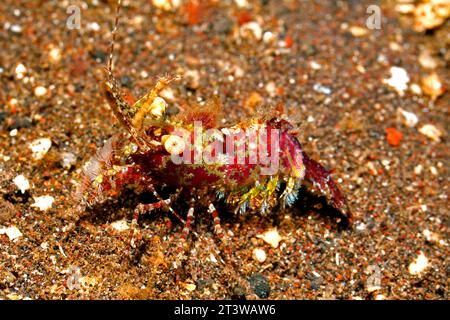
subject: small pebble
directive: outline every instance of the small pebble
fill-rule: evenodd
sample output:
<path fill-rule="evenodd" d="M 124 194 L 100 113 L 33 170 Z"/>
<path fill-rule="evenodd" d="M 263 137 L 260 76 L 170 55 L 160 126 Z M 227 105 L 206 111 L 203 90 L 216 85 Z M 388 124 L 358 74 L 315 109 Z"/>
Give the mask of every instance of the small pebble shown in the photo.
<path fill-rule="evenodd" d="M 12 137 L 13 137 L 17 136 L 18 132 L 18 130 L 16 129 L 14 129 L 10 131 L 9 135 Z"/>
<path fill-rule="evenodd" d="M 7 104 L 10 109 L 14 109 L 16 108 L 18 104 L 18 100 L 15 98 L 10 98 L 7 102 Z"/>
<path fill-rule="evenodd" d="M 253 21 L 244 24 L 241 26 L 240 33 L 241 36 L 248 39 L 252 36 L 258 41 L 262 39 L 263 32 L 261 27 L 257 22 Z"/>
<path fill-rule="evenodd" d="M 429 168 L 432 175 L 437 176 L 438 174 L 438 169 L 437 171 L 436 167 L 432 166 Z"/>
<path fill-rule="evenodd" d="M 366 229 L 366 225 L 362 222 L 360 222 L 356 224 L 356 229 L 359 231 L 364 231 Z"/>
<path fill-rule="evenodd" d="M 22 64 L 20 63 L 16 66 L 15 70 L 16 78 L 18 79 L 23 79 L 27 71 L 26 67 Z"/>
<path fill-rule="evenodd" d="M 48 55 L 49 61 L 53 63 L 57 63 L 61 61 L 62 56 L 61 51 L 58 47 L 52 47 L 49 52 Z"/>
<path fill-rule="evenodd" d="M 14 33 L 21 33 L 22 31 L 22 27 L 19 25 L 15 24 L 10 26 L 10 30 Z"/>
<path fill-rule="evenodd" d="M 366 70 L 365 67 L 359 64 L 359 65 L 356 66 L 357 71 L 363 74 L 367 71 Z"/>
<path fill-rule="evenodd" d="M 389 48 L 393 51 L 401 52 L 403 50 L 402 46 L 395 42 L 390 42 L 389 44 Z"/>
<path fill-rule="evenodd" d="M 218 262 L 215 256 L 211 253 L 209 259 L 211 262 L 216 263 Z"/>
<path fill-rule="evenodd" d="M 153 5 L 158 8 L 167 11 L 171 11 L 181 6 L 181 0 L 152 0 Z"/>
<path fill-rule="evenodd" d="M 411 92 L 415 94 L 416 95 L 422 95 L 422 89 L 418 84 L 414 83 L 410 85 L 410 88 Z"/>
<path fill-rule="evenodd" d="M 14 183 L 18 188 L 21 192 L 23 195 L 29 188 L 30 190 L 30 184 L 27 178 L 23 175 L 17 175 L 19 176 L 15 177 L 13 181 Z"/>
<path fill-rule="evenodd" d="M 191 283 L 187 283 L 186 282 L 185 287 L 188 291 L 195 291 L 196 289 L 196 285 Z"/>
<path fill-rule="evenodd" d="M 276 95 L 276 86 L 274 82 L 273 81 L 266 83 L 265 89 L 270 96 L 273 97 Z"/>
<path fill-rule="evenodd" d="M 69 169 L 74 165 L 75 165 L 76 161 L 77 160 L 75 155 L 73 153 L 65 152 L 63 154 L 62 152 L 61 159 L 62 157 L 61 163 L 64 168 Z"/>
<path fill-rule="evenodd" d="M 414 173 L 417 175 L 420 175 L 421 174 L 423 170 L 423 166 L 421 164 L 417 165 L 414 169 Z"/>
<path fill-rule="evenodd" d="M 368 34 L 368 32 L 367 28 L 365 28 L 358 26 L 351 26 L 349 29 L 350 33 L 355 37 L 360 37 L 364 36 Z"/>
<path fill-rule="evenodd" d="M 234 66 L 234 76 L 237 78 L 242 78 L 245 74 L 244 70 L 240 67 L 238 66 Z"/>
<path fill-rule="evenodd" d="M 318 83 L 316 83 L 315 85 L 314 83 L 313 90 L 315 90 L 315 91 L 326 95 L 330 95 L 332 92 L 332 90 L 328 87 L 322 85 Z"/>
<path fill-rule="evenodd" d="M 144 70 L 143 69 L 140 73 L 141 78 L 145 79 L 148 78 L 149 75 L 147 71 Z"/>
<path fill-rule="evenodd" d="M 413 4 L 407 3 L 401 3 L 397 5 L 396 4 L 395 10 L 400 13 L 403 14 L 408 14 L 413 13 L 413 12 L 415 8 Z"/>
<path fill-rule="evenodd" d="M 312 69 L 315 70 L 319 70 L 323 67 L 320 64 L 315 61 L 311 61 L 309 64 Z"/>
<path fill-rule="evenodd" d="M 425 229 L 422 234 L 424 235 L 425 239 L 429 242 L 438 244 L 442 244 L 445 242 L 441 240 L 440 239 L 438 235 L 439 234 L 434 233 L 427 229 Z"/>
<path fill-rule="evenodd" d="M 430 50 L 423 50 L 420 54 L 418 59 L 421 66 L 426 69 L 434 69 L 437 67 L 437 63 L 436 61 L 431 55 L 429 51 Z"/>
<path fill-rule="evenodd" d="M 435 100 L 442 95 L 445 91 L 444 87 L 439 77 L 436 73 L 431 73 L 433 74 L 428 75 L 423 78 L 421 82 L 423 91 L 426 95 L 430 96 L 432 100 Z"/>
<path fill-rule="evenodd" d="M 266 254 L 264 250 L 260 248 L 255 248 L 253 251 L 252 255 L 253 259 L 261 263 L 262 263 L 267 259 Z"/>
<path fill-rule="evenodd" d="M 41 86 L 37 86 L 34 90 L 34 92 L 35 96 L 40 97 L 45 96 L 47 93 L 47 89 L 45 87 Z"/>
<path fill-rule="evenodd" d="M 262 299 L 265 299 L 269 297 L 270 293 L 270 287 L 269 283 L 267 279 L 264 275 L 260 274 L 256 274 L 252 276 L 251 276 L 249 280 L 250 285 L 252 289 L 257 296 Z"/>
<path fill-rule="evenodd" d="M 270 43 L 271 43 L 276 39 L 275 35 L 271 32 L 270 31 L 266 31 L 265 33 L 264 31 L 263 38 L 263 42 L 267 44 Z"/>
<path fill-rule="evenodd" d="M 96 31 L 96 32 L 100 30 L 100 25 L 96 22 L 92 22 L 87 24 L 87 29 L 89 30 Z"/>

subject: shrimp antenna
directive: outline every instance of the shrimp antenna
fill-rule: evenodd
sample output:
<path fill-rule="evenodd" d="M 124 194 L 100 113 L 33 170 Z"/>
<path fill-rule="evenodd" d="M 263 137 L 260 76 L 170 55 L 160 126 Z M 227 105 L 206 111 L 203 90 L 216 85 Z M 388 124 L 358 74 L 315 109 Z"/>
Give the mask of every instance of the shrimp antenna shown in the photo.
<path fill-rule="evenodd" d="M 111 34 L 111 39 L 110 50 L 109 59 L 107 67 L 108 74 L 110 79 L 113 79 L 113 59 L 115 43 L 116 34 L 118 29 L 119 24 L 120 12 L 122 4 L 122 0 L 117 0 L 117 4 L 114 27 Z"/>

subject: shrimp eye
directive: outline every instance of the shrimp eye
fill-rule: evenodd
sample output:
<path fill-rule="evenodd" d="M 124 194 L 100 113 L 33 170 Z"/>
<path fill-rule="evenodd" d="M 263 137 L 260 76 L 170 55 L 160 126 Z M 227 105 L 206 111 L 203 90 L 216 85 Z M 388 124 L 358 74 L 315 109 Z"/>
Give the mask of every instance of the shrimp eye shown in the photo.
<path fill-rule="evenodd" d="M 161 140 L 164 145 L 165 150 L 169 153 L 173 155 L 178 155 L 182 153 L 185 149 L 185 143 L 183 138 L 179 136 L 175 135 L 164 135 Z"/>

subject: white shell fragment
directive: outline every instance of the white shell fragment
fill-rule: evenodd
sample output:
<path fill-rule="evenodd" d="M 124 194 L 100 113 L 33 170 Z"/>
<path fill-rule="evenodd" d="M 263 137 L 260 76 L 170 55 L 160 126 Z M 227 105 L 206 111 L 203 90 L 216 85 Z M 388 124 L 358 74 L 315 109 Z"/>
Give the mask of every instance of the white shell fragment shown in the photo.
<path fill-rule="evenodd" d="M 38 160 L 42 159 L 49 150 L 51 147 L 52 141 L 48 138 L 39 138 L 41 139 L 37 139 L 30 143 L 29 148 L 31 149 L 33 158 L 36 160 Z"/>
<path fill-rule="evenodd" d="M 419 130 L 420 133 L 437 142 L 440 142 L 442 136 L 442 132 L 433 125 L 431 124 L 424 124 Z"/>
<path fill-rule="evenodd" d="M 20 63 L 16 66 L 15 70 L 16 78 L 18 79 L 23 79 L 27 71 L 26 67 L 22 64 Z"/>
<path fill-rule="evenodd" d="M 395 67 L 390 68 L 391 77 L 388 79 L 384 79 L 383 82 L 392 87 L 398 92 L 398 94 L 402 96 L 407 88 L 407 85 L 410 80 L 410 79 L 406 70 L 402 68 L 393 66 Z"/>
<path fill-rule="evenodd" d="M 414 169 L 414 173 L 417 175 L 420 175 L 421 174 L 423 170 L 423 166 L 421 164 L 417 165 Z"/>
<path fill-rule="evenodd" d="M 319 83 L 317 83 L 313 85 L 313 90 L 319 93 L 326 94 L 324 95 L 329 95 L 333 92 L 332 91 L 330 88 Z"/>
<path fill-rule="evenodd" d="M 273 248 L 277 248 L 279 244 L 280 241 L 284 239 L 279 235 L 277 229 L 272 229 L 265 232 L 265 233 L 261 235 L 256 235 L 258 236 L 256 237 L 261 239 L 272 246 Z"/>
<path fill-rule="evenodd" d="M 267 44 L 271 43 L 276 40 L 276 38 L 275 34 L 269 31 L 265 31 L 267 32 L 264 32 L 263 37 L 263 42 Z"/>
<path fill-rule="evenodd" d="M 33 197 L 35 203 L 31 205 L 31 207 L 35 207 L 42 211 L 45 211 L 51 208 L 53 204 L 54 200 L 54 197 L 47 195 L 43 195 L 45 196 Z"/>
<path fill-rule="evenodd" d="M 128 230 L 130 228 L 126 220 L 119 220 L 112 223 L 111 222 L 111 227 L 117 231 L 119 231 L 119 232 Z"/>
<path fill-rule="evenodd" d="M 409 273 L 413 275 L 417 275 L 421 273 L 428 267 L 429 263 L 428 258 L 423 254 L 425 253 L 421 252 L 420 253 L 416 259 L 409 265 Z"/>
<path fill-rule="evenodd" d="M 239 8 L 244 8 L 249 7 L 249 4 L 247 0 L 234 0 L 234 1 Z"/>
<path fill-rule="evenodd" d="M 87 29 L 89 30 L 96 31 L 94 32 L 100 31 L 100 25 L 96 22 L 91 22 L 87 24 Z"/>
<path fill-rule="evenodd" d="M 23 175 L 17 175 L 19 176 L 15 177 L 13 181 L 14 183 L 18 188 L 21 192 L 23 195 L 29 188 L 30 190 L 30 184 L 27 178 Z"/>
<path fill-rule="evenodd" d="M 171 11 L 181 6 L 181 0 L 152 0 L 153 5 L 158 8 L 167 11 Z"/>
<path fill-rule="evenodd" d="M 398 114 L 400 119 L 403 124 L 409 127 L 414 127 L 418 122 L 419 121 L 417 116 L 414 113 L 410 112 L 407 111 L 401 108 L 398 108 L 397 111 Z"/>
<path fill-rule="evenodd" d="M 250 34 L 252 34 L 254 38 L 258 41 L 262 39 L 263 33 L 261 26 L 256 22 L 252 21 L 253 22 L 249 22 L 242 25 L 240 31 L 241 36 L 245 38 L 248 38 Z"/>
<path fill-rule="evenodd" d="M 9 135 L 12 137 L 13 137 L 17 136 L 18 132 L 18 130 L 16 129 L 14 129 L 10 131 Z"/>
<path fill-rule="evenodd" d="M 14 226 L 10 226 L 12 227 L 6 227 L 0 228 L 0 234 L 6 234 L 8 237 L 10 241 L 14 240 L 22 236 L 22 234 L 18 228 Z"/>

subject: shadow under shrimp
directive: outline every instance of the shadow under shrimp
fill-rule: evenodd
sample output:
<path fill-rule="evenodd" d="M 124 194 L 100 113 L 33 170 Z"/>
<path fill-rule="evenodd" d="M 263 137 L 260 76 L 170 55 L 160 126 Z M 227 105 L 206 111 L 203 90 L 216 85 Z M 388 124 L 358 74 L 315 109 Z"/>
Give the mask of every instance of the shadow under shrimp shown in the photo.
<path fill-rule="evenodd" d="M 301 195 L 294 205 L 295 210 L 294 211 L 297 215 L 304 216 L 308 215 L 312 213 L 315 219 L 318 219 L 326 222 L 332 226 L 336 230 L 340 231 L 347 230 L 351 228 L 351 219 L 341 211 L 331 205 L 325 196 L 316 194 L 308 191 L 306 186 L 303 186 L 300 190 Z"/>
<path fill-rule="evenodd" d="M 132 216 L 131 214 L 138 203 L 149 203 L 155 201 L 154 197 L 149 193 L 136 194 L 131 190 L 125 190 L 122 197 L 108 199 L 102 202 L 86 208 L 80 215 L 80 220 L 86 221 L 98 225 L 104 224 L 123 219 L 127 220 L 131 220 Z M 155 219 L 155 214 L 144 215 L 146 219 Z"/>

